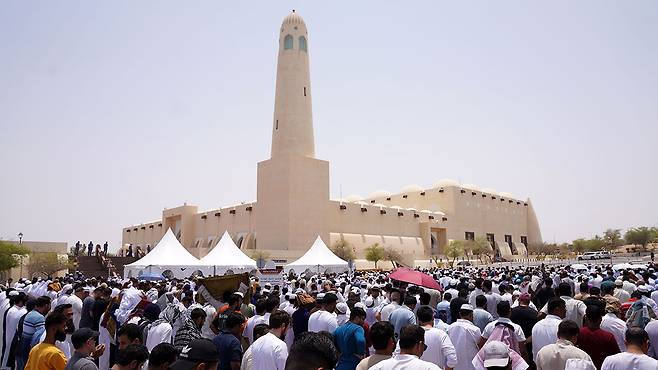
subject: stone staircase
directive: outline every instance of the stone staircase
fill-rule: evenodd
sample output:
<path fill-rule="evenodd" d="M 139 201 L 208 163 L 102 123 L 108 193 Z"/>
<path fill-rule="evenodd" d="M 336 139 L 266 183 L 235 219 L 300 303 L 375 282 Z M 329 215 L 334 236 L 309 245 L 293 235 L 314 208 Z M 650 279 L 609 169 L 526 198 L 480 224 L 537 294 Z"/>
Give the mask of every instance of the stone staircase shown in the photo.
<path fill-rule="evenodd" d="M 79 256 L 76 258 L 77 270 L 83 273 L 87 277 L 97 277 L 99 276 L 107 278 L 108 274 L 108 268 L 104 267 L 99 258 L 95 256 Z M 135 257 L 109 257 L 109 259 L 112 263 L 114 267 L 111 270 L 121 276 L 123 276 L 124 265 L 137 261 L 139 259 Z M 76 268 L 71 269 L 75 270 Z"/>

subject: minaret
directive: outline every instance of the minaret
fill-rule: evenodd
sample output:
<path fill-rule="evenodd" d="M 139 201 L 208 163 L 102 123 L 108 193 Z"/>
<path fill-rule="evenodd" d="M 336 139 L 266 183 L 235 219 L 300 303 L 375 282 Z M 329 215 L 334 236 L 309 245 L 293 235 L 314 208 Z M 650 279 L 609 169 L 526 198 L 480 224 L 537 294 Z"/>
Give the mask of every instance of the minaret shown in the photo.
<path fill-rule="evenodd" d="M 309 67 L 309 54 L 308 33 L 304 20 L 294 11 L 284 19 L 280 29 L 275 98 L 272 137 L 272 158 L 288 153 L 310 157 L 315 157 L 312 115 L 312 104 Z"/>
<path fill-rule="evenodd" d="M 278 55 L 274 115 L 272 124 L 272 139 L 271 158 L 258 163 L 257 182 L 256 225 L 256 248 L 269 251 L 271 258 L 289 260 L 298 257 L 310 247 L 318 235 L 329 245 L 329 163 L 315 158 L 309 66 L 309 51 L 308 34 L 305 22 L 295 11 L 285 17 L 278 33 Z"/>

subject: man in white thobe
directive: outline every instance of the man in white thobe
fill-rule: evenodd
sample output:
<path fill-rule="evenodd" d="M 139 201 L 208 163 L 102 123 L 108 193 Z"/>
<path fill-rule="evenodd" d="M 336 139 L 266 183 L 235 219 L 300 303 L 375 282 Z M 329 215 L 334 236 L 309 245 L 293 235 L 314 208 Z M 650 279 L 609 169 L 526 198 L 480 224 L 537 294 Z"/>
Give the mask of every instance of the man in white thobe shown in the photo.
<path fill-rule="evenodd" d="M 73 311 L 73 322 L 76 330 L 78 329 L 80 324 L 82 309 L 82 299 L 80 298 L 84 296 L 84 288 L 80 283 L 74 287 L 74 291 L 72 294 L 64 296 L 59 300 L 58 304 L 71 304 Z"/>
<path fill-rule="evenodd" d="M 277 310 L 270 317 L 269 327 L 270 327 L 269 333 L 257 339 L 251 346 L 251 351 L 253 370 L 284 370 L 288 355 L 288 351 L 286 343 L 280 339 L 287 330 L 290 323 L 290 316 L 286 311 Z"/>
<path fill-rule="evenodd" d="M 558 338 L 557 334 L 559 325 L 566 314 L 566 303 L 561 298 L 550 298 L 547 304 L 548 314 L 545 318 L 537 322 L 532 329 L 532 352 L 533 360 L 536 361 L 539 350 L 547 345 L 556 343 Z"/>
<path fill-rule="evenodd" d="M 473 317 L 473 308 L 469 305 L 462 305 L 459 312 L 460 318 L 448 326 L 448 334 L 450 339 L 457 351 L 457 365 L 453 368 L 456 370 L 475 370 L 472 362 L 479 350 L 478 343 L 481 336 L 481 332 L 479 328 L 472 323 Z"/>
<path fill-rule="evenodd" d="M 322 309 L 319 310 L 310 315 L 308 323 L 308 332 L 316 332 L 325 331 L 332 333 L 338 328 L 336 317 L 333 313 L 335 309 L 337 300 L 337 296 L 332 293 L 327 293 L 323 298 Z"/>
<path fill-rule="evenodd" d="M 455 348 L 447 333 L 439 329 L 433 327 L 434 321 L 433 309 L 429 306 L 422 306 L 418 308 L 417 313 L 419 324 L 425 331 L 424 342 L 427 346 L 420 359 L 437 365 L 443 369 L 446 367 L 454 368 L 457 364 L 458 360 Z"/>
<path fill-rule="evenodd" d="M 605 316 L 603 316 L 600 328 L 609 332 L 612 333 L 619 347 L 620 351 L 626 351 L 625 336 L 627 328 L 627 325 L 625 321 L 620 319 L 617 315 L 618 311 L 617 307 L 610 306 L 606 306 L 606 312 L 607 312 Z"/>
<path fill-rule="evenodd" d="M 649 369 L 658 369 L 658 361 L 650 357 L 646 354 L 649 348 L 649 337 L 644 329 L 637 327 L 633 327 L 628 330 L 626 337 L 626 351 L 606 357 L 601 367 L 601 370 L 619 370 L 636 369 L 640 370 Z"/>
<path fill-rule="evenodd" d="M 27 314 L 27 310 L 24 306 L 28 297 L 22 292 L 13 296 L 12 301 L 13 305 L 5 312 L 3 319 L 4 323 L 3 327 L 2 358 L 2 362 L 1 367 L 9 366 L 15 368 L 14 364 L 7 363 L 10 352 L 10 348 L 15 334 L 17 330 L 19 320 L 23 315 Z"/>

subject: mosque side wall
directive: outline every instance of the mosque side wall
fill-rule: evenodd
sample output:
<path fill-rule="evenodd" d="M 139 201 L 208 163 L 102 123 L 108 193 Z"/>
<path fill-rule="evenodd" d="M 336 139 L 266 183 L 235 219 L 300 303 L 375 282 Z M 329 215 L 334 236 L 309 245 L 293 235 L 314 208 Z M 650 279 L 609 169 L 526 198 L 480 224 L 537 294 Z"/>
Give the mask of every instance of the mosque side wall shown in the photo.
<path fill-rule="evenodd" d="M 541 235 L 538 222 L 531 203 L 517 199 L 512 199 L 490 194 L 475 191 L 458 187 L 444 187 L 442 192 L 435 188 L 378 197 L 368 199 L 388 206 L 399 206 L 405 208 L 427 209 L 433 211 L 441 211 L 445 213 L 450 225 L 447 230 L 448 239 L 459 240 L 465 240 L 467 232 L 473 232 L 476 237 L 484 237 L 488 234 L 494 234 L 494 239 L 498 244 L 504 258 L 520 258 L 525 256 L 525 249 L 522 244 L 521 237 L 526 237 L 529 243 L 541 241 Z M 513 256 L 511 248 L 505 243 L 505 235 L 511 235 L 518 253 Z"/>
<path fill-rule="evenodd" d="M 430 243 L 429 228 L 447 228 L 447 222 L 440 220 L 431 220 L 428 214 L 406 210 L 401 210 L 373 205 L 364 205 L 346 202 L 330 201 L 329 210 L 330 218 L 330 237 L 332 245 L 340 239 L 346 239 L 354 248 L 357 258 L 364 258 L 365 248 L 375 243 L 379 243 L 382 247 L 390 247 L 400 252 L 411 265 L 414 259 L 424 258 L 428 253 Z M 402 217 L 398 215 L 398 211 L 403 213 Z M 345 209 L 340 209 L 341 203 Z M 383 209 L 386 213 L 382 214 Z"/>

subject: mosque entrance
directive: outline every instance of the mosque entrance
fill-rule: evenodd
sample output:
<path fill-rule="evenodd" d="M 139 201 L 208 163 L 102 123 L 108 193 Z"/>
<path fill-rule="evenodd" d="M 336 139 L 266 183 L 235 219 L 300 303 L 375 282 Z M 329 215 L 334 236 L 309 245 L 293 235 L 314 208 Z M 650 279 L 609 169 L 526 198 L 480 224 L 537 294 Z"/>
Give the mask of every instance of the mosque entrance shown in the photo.
<path fill-rule="evenodd" d="M 431 240 L 430 251 L 429 250 L 430 255 L 435 256 L 445 254 L 445 248 L 447 244 L 447 232 L 445 228 L 431 228 L 430 237 Z"/>

